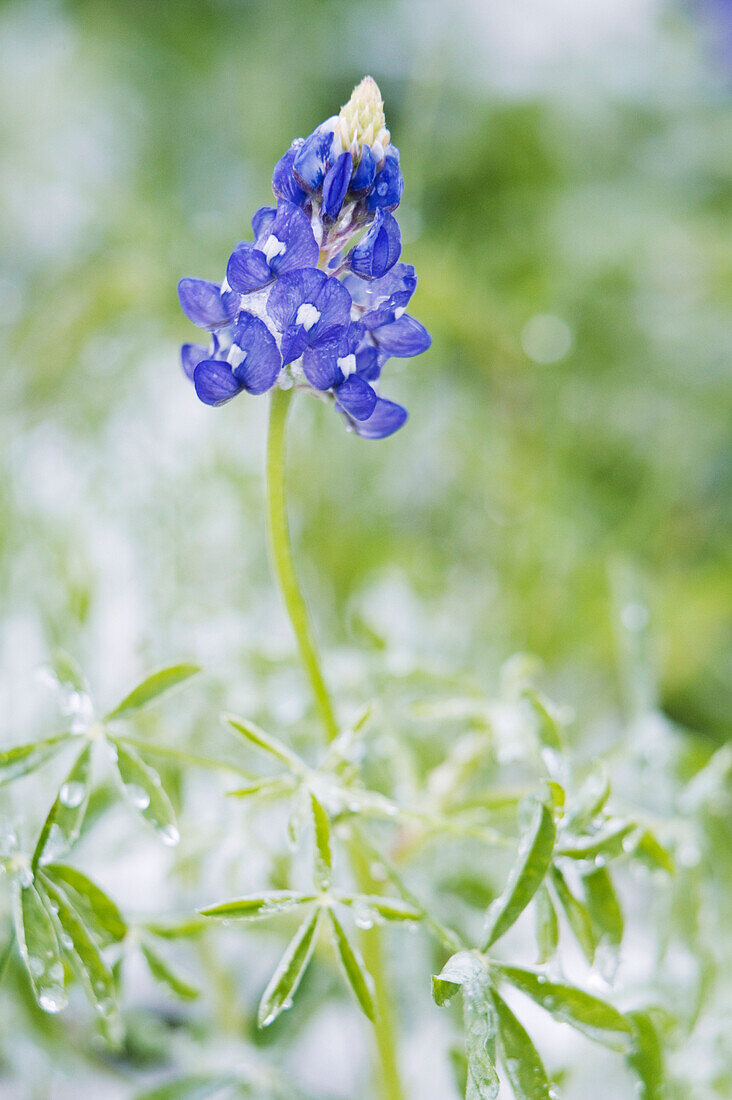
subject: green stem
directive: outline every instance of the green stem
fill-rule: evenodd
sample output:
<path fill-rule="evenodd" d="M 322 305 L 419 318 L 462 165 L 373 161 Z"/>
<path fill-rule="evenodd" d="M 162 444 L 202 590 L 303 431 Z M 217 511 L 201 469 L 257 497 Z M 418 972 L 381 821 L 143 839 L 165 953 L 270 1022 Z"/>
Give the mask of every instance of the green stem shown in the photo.
<path fill-rule="evenodd" d="M 305 602 L 300 590 L 294 567 L 287 520 L 285 492 L 285 427 L 292 391 L 276 388 L 272 391 L 267 452 L 267 501 L 271 552 L 277 580 L 297 641 L 303 665 L 308 675 L 319 714 L 329 742 L 334 740 L 338 733 L 337 721 L 321 669 Z"/>
<path fill-rule="evenodd" d="M 365 964 L 372 977 L 374 985 L 376 1016 L 374 1024 L 374 1034 L 379 1061 L 377 1080 L 378 1095 L 384 1100 L 404 1100 L 405 1096 L 401 1083 L 395 1039 L 397 1029 L 390 988 L 384 965 L 384 948 L 382 930 L 377 923 L 371 929 L 362 931 L 361 948 Z M 380 893 L 380 884 L 373 878 L 366 853 L 357 841 L 350 846 L 351 862 L 359 890 L 367 895 Z"/>
<path fill-rule="evenodd" d="M 285 491 L 285 425 L 292 392 L 276 389 L 272 391 L 267 452 L 267 500 L 271 553 L 276 577 L 297 641 L 303 665 L 308 675 L 317 707 L 328 742 L 333 741 L 338 733 L 338 726 L 316 649 L 305 602 L 300 590 L 293 562 L 287 519 Z M 379 1060 L 378 1089 L 381 1100 L 405 1100 L 400 1080 L 395 1042 L 395 1028 L 388 981 L 385 973 L 380 930 L 376 926 L 363 936 L 362 945 L 365 962 L 374 980 L 377 1014 L 375 1037 Z M 355 874 L 361 890 L 366 893 L 376 892 L 377 888 L 371 877 L 368 863 L 353 846 L 352 859 Z"/>

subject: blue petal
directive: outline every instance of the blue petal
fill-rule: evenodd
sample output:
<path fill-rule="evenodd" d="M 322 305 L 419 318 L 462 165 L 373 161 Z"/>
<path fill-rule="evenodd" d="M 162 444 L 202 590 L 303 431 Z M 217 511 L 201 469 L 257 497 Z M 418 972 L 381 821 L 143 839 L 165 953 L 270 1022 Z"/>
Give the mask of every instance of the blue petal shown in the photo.
<path fill-rule="evenodd" d="M 356 373 L 362 378 L 370 382 L 378 380 L 386 357 L 381 354 L 375 346 L 371 345 L 367 345 L 361 349 L 356 353 Z"/>
<path fill-rule="evenodd" d="M 399 227 L 395 218 L 389 213 L 379 209 L 372 225 L 364 236 L 349 253 L 348 260 L 352 271 L 361 277 L 369 280 L 382 278 L 395 266 L 401 252 L 401 239 Z"/>
<path fill-rule="evenodd" d="M 268 391 L 275 384 L 282 366 L 282 359 L 274 338 L 261 320 L 247 313 L 243 313 L 239 318 L 233 336 L 233 345 L 239 348 L 244 353 L 244 357 L 239 364 L 233 367 L 233 374 L 249 393 L 256 395 Z"/>
<path fill-rule="evenodd" d="M 343 381 L 343 374 L 337 363 L 339 352 L 338 341 L 332 341 L 313 348 L 306 348 L 303 354 L 303 370 L 308 381 L 315 389 L 326 390 Z"/>
<path fill-rule="evenodd" d="M 209 352 L 206 346 L 191 343 L 182 345 L 181 350 L 181 361 L 183 370 L 187 377 L 192 380 L 195 367 L 201 362 L 209 357 Z"/>
<path fill-rule="evenodd" d="M 263 206 L 256 211 L 251 220 L 252 228 L 257 242 L 262 236 L 266 237 L 275 218 L 277 210 L 273 207 Z"/>
<path fill-rule="evenodd" d="M 347 288 L 336 278 L 328 277 L 316 297 L 315 304 L 321 315 L 317 322 L 308 334 L 311 345 L 342 337 L 350 325 L 351 298 Z"/>
<path fill-rule="evenodd" d="M 293 325 L 288 327 L 282 335 L 281 344 L 281 352 L 284 364 L 288 364 L 299 358 L 308 346 L 307 339 L 307 335 L 304 329 L 301 325 Z"/>
<path fill-rule="evenodd" d="M 399 153 L 396 147 L 390 145 L 387 149 L 384 164 L 376 176 L 373 188 L 367 200 L 368 211 L 374 212 L 379 208 L 389 211 L 393 210 L 398 206 L 402 196 L 404 184 L 399 165 Z"/>
<path fill-rule="evenodd" d="M 221 293 L 221 287 L 216 283 L 200 279 L 184 278 L 178 283 L 178 294 L 180 303 L 184 313 L 193 323 L 202 328 L 215 329 L 227 324 L 233 317 L 239 304 L 239 295 L 229 292 Z"/>
<path fill-rule="evenodd" d="M 274 276 L 263 252 L 247 242 L 239 242 L 230 256 L 227 266 L 227 281 L 232 288 L 240 293 L 245 294 L 264 287 L 273 280 Z"/>
<path fill-rule="evenodd" d="M 299 307 L 306 302 L 312 303 L 328 277 L 323 271 L 310 267 L 289 272 L 279 278 L 272 290 L 267 302 L 267 311 L 279 331 L 283 332 L 294 323 Z"/>
<path fill-rule="evenodd" d="M 338 280 L 315 268 L 304 268 L 286 273 L 278 279 L 268 299 L 267 310 L 278 330 L 285 333 L 282 350 L 285 363 L 297 357 L 292 351 L 297 347 L 301 348 L 341 339 L 350 324 L 351 297 L 345 286 Z M 314 307 L 319 315 L 316 321 L 308 328 L 297 320 L 300 307 L 307 304 Z M 294 331 L 297 327 L 302 330 L 299 337 Z"/>
<path fill-rule="evenodd" d="M 374 410 L 368 419 L 360 422 L 354 421 L 353 425 L 356 432 L 361 436 L 368 439 L 379 439 L 387 437 L 397 431 L 405 422 L 408 416 L 407 410 L 396 403 L 378 397 Z"/>
<path fill-rule="evenodd" d="M 227 362 L 216 360 L 204 360 L 195 367 L 193 378 L 194 384 L 197 395 L 202 402 L 208 405 L 215 406 L 222 405 L 238 394 L 243 388 L 240 382 L 234 377 L 231 368 Z"/>
<path fill-rule="evenodd" d="M 431 337 L 422 324 L 410 316 L 406 314 L 393 322 L 373 330 L 372 334 L 377 341 L 380 349 L 390 355 L 403 358 L 415 356 L 427 350 L 431 345 Z"/>
<path fill-rule="evenodd" d="M 374 181 L 376 172 L 376 162 L 370 146 L 364 146 L 361 155 L 359 162 L 352 176 L 350 186 L 351 193 L 355 195 L 360 195 L 369 190 Z"/>
<path fill-rule="evenodd" d="M 326 222 L 334 222 L 340 213 L 350 183 L 353 166 L 352 155 L 346 151 L 339 156 L 325 177 L 323 184 L 323 192 L 322 213 Z"/>
<path fill-rule="evenodd" d="M 276 215 L 265 235 L 257 242 L 259 247 L 263 248 L 270 238 L 274 238 L 278 248 L 283 250 L 272 256 L 269 262 L 270 269 L 277 275 L 293 269 L 313 266 L 318 263 L 319 247 L 315 239 L 310 220 L 300 207 L 286 200 L 281 200 L 278 205 Z"/>
<path fill-rule="evenodd" d="M 298 184 L 293 175 L 293 165 L 298 151 L 302 143 L 292 146 L 277 163 L 274 169 L 272 182 L 273 190 L 278 197 L 286 199 L 298 205 L 302 205 L 307 200 L 307 195 Z"/>
<path fill-rule="evenodd" d="M 329 130 L 323 131 L 318 129 L 307 138 L 296 152 L 293 163 L 293 173 L 298 184 L 307 191 L 317 191 L 322 185 L 328 167 L 328 159 L 333 141 L 333 132 Z"/>
<path fill-rule="evenodd" d="M 417 279 L 413 265 L 399 263 L 394 266 L 389 273 L 379 280 L 368 282 L 351 274 L 347 274 L 344 281 L 352 296 L 354 303 L 363 307 L 365 311 L 359 319 L 366 329 L 372 329 L 394 321 L 396 310 L 404 310 L 416 289 Z"/>
<path fill-rule="evenodd" d="M 334 390 L 338 405 L 354 419 L 362 422 L 368 420 L 374 411 L 377 401 L 377 395 L 370 385 L 360 376 L 352 374 L 339 385 Z"/>

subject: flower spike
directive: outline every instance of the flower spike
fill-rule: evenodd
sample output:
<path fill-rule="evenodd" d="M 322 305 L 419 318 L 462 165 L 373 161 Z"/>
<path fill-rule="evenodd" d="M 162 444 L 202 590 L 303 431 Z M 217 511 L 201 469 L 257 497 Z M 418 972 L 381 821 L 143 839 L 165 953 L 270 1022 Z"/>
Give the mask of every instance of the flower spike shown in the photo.
<path fill-rule="evenodd" d="M 430 337 L 421 324 L 404 312 L 418 282 L 412 266 L 400 262 L 401 234 L 394 214 L 404 192 L 399 153 L 386 126 L 383 100 L 376 82 L 368 75 L 357 86 L 338 114 L 320 124 L 306 139 L 297 138 L 276 164 L 271 181 L 278 205 L 260 207 L 252 218 L 253 241 L 241 241 L 232 249 L 223 283 L 184 278 L 179 285 L 180 303 L 187 318 L 210 335 L 207 343 L 186 343 L 181 350 L 181 364 L 202 403 L 217 407 L 243 392 L 255 395 L 294 385 L 331 401 L 350 429 L 365 438 L 383 438 L 397 430 L 407 419 L 406 409 L 378 395 L 380 374 L 389 357 L 413 357 L 430 347 Z"/>

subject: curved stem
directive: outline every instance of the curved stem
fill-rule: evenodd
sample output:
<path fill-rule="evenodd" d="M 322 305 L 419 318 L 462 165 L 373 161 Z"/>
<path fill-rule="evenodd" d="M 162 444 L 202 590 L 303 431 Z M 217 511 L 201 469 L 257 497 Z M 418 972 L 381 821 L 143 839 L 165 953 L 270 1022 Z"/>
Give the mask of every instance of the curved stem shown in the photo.
<path fill-rule="evenodd" d="M 297 641 L 302 662 L 308 675 L 319 714 L 328 741 L 333 741 L 338 733 L 338 726 L 315 646 L 306 605 L 298 584 L 293 561 L 287 521 L 285 490 L 285 425 L 292 392 L 276 389 L 272 391 L 267 452 L 267 503 L 271 551 L 276 577 Z M 377 1073 L 379 1094 L 382 1100 L 405 1100 L 399 1074 L 393 1013 L 388 980 L 385 972 L 380 929 L 374 928 L 363 935 L 362 946 L 366 964 L 373 977 L 376 997 L 377 1017 L 374 1030 L 379 1062 Z M 362 892 L 372 893 L 376 891 L 367 863 L 354 847 L 351 853 L 354 873 Z"/>
<path fill-rule="evenodd" d="M 338 725 L 322 672 L 309 620 L 307 608 L 299 587 L 294 567 L 287 520 L 285 493 L 285 454 L 284 437 L 286 417 L 293 392 L 276 388 L 272 390 L 267 451 L 267 502 L 271 551 L 276 576 L 297 641 L 303 665 L 308 675 L 319 714 L 328 740 L 333 741 L 338 733 Z"/>

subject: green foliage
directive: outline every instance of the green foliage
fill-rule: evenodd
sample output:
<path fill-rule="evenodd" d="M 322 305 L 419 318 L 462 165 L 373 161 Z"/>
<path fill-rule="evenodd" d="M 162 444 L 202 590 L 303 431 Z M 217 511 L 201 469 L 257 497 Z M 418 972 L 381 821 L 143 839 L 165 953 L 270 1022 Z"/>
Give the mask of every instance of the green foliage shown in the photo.
<path fill-rule="evenodd" d="M 101 0 L 47 6 L 12 0 L 0 12 L 2 167 L 0 317 L 5 355 L 0 491 L 0 588 L 4 620 L 0 767 L 1 1093 L 50 1097 L 76 1079 L 90 1094 L 149 1100 L 305 1097 L 304 1080 L 316 1095 L 387 1097 L 553 1097 L 625 1097 L 712 1100 L 728 1095 L 730 832 L 729 666 L 724 660 L 730 588 L 727 538 L 728 392 L 725 363 L 729 191 L 719 152 L 725 145 L 723 84 L 696 6 L 602 16 L 579 4 L 567 42 L 533 5 L 528 52 L 526 14 L 499 4 L 485 26 L 468 6 L 420 11 L 419 34 L 393 3 L 163 5 Z M 270 200 L 271 165 L 290 143 L 336 109 L 365 65 L 379 79 L 406 176 L 402 231 L 420 280 L 415 307 L 435 337 L 418 375 L 387 363 L 390 391 L 410 407 L 410 424 L 389 442 L 358 445 L 312 401 L 294 397 L 289 472 L 298 555 L 339 733 L 326 747 L 271 586 L 261 514 L 261 399 L 203 411 L 179 374 L 176 345 L 193 335 L 178 311 L 173 284 L 184 273 L 219 274 L 249 212 Z M 567 328 L 570 347 L 551 363 L 531 352 L 532 322 L 548 313 Z M 365 1037 L 340 1065 L 341 1024 L 352 1011 Z M 555 1020 L 614 1049 L 554 1042 Z M 278 1026 L 257 1030 L 256 1001 L 287 944 L 260 1013 Z M 386 1069 L 366 1070 L 365 1047 L 385 1048 Z M 51 650 L 40 687 L 33 667 Z"/>

